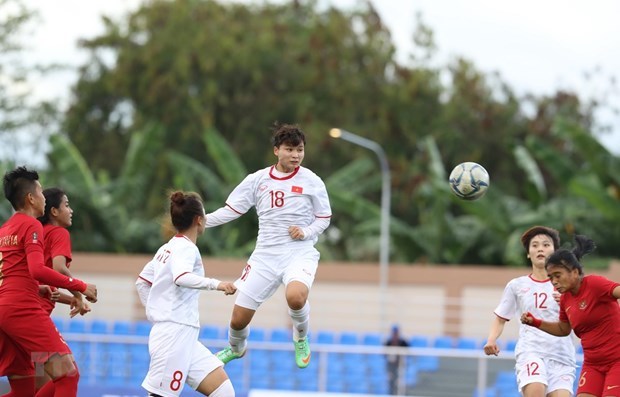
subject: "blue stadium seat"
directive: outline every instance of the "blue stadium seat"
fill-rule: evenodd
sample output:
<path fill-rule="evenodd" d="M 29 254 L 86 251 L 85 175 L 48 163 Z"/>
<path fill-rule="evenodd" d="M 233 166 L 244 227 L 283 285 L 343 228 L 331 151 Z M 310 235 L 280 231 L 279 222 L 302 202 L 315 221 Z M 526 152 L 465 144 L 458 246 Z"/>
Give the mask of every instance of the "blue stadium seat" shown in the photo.
<path fill-rule="evenodd" d="M 415 335 L 410 338 L 409 343 L 411 347 L 425 348 L 430 346 L 430 342 L 428 337 L 421 335 Z"/>
<path fill-rule="evenodd" d="M 456 347 L 459 349 L 467 349 L 474 350 L 478 348 L 478 344 L 476 339 L 473 338 L 461 337 L 457 339 Z"/>
<path fill-rule="evenodd" d="M 132 324 L 128 321 L 118 320 L 113 323 L 112 330 L 113 334 L 118 335 L 127 335 L 131 334 L 131 328 Z"/>
<path fill-rule="evenodd" d="M 202 339 L 211 339 L 215 340 L 221 338 L 220 329 L 219 327 L 212 325 L 202 325 L 200 331 L 199 337 Z"/>
<path fill-rule="evenodd" d="M 452 337 L 448 336 L 439 336 L 434 339 L 433 343 L 433 347 L 438 348 L 453 348 L 454 344 L 454 340 Z"/>
<path fill-rule="evenodd" d="M 363 335 L 362 342 L 364 345 L 377 346 L 383 345 L 383 339 L 381 334 L 375 333 L 367 333 Z"/>
<path fill-rule="evenodd" d="M 253 341 L 265 341 L 266 336 L 266 332 L 264 328 L 252 326 L 249 333 L 248 340 Z"/>
<path fill-rule="evenodd" d="M 336 339 L 336 335 L 333 331 L 322 330 L 317 332 L 316 343 L 323 344 L 334 344 Z"/>
<path fill-rule="evenodd" d="M 477 388 L 473 391 L 472 397 L 497 397 L 497 392 L 495 388 L 493 387 L 487 387 L 484 392 Z"/>
<path fill-rule="evenodd" d="M 107 334 L 109 329 L 107 321 L 95 319 L 96 320 L 91 321 L 89 329 L 89 332 L 95 334 Z"/>
<path fill-rule="evenodd" d="M 69 319 L 66 332 L 71 333 L 86 333 L 86 321 L 80 318 L 74 318 L 70 320 Z"/>
<path fill-rule="evenodd" d="M 134 333 L 135 335 L 144 336 L 148 336 L 152 327 L 152 324 L 148 321 L 139 321 L 135 323 L 134 329 Z"/>
<path fill-rule="evenodd" d="M 276 328 L 271 331 L 270 337 L 270 341 L 273 342 L 292 342 L 292 332 L 290 329 L 286 328 Z"/>
<path fill-rule="evenodd" d="M 517 343 L 517 340 L 511 339 L 506 342 L 505 349 L 507 351 L 514 351 Z"/>
<path fill-rule="evenodd" d="M 355 345 L 359 343 L 357 334 L 352 332 L 342 332 L 340 336 L 338 341 L 340 344 L 347 345 Z"/>

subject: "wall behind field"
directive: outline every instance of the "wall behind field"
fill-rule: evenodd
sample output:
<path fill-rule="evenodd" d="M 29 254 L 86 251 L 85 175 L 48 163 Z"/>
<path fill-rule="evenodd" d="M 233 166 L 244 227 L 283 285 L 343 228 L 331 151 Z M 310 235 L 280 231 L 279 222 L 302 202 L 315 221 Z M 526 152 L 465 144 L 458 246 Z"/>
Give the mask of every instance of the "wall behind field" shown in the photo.
<path fill-rule="evenodd" d="M 506 283 L 511 279 L 528 273 L 528 268 L 499 268 L 484 266 L 437 266 L 390 264 L 388 289 L 383 297 L 379 285 L 379 265 L 322 261 L 311 294 L 311 330 L 322 330 L 387 333 L 392 324 L 398 323 L 405 335 L 419 334 L 432 336 L 443 335 L 466 336 L 481 338 L 486 337 L 489 325 Z M 72 268 L 75 276 L 98 285 L 99 301 L 93 305 L 93 311 L 86 318 L 134 320 L 145 319 L 144 312 L 134 288 L 135 279 L 144 265 L 152 257 L 144 255 L 116 255 L 85 253 L 75 253 Z M 214 290 L 201 294 L 201 323 L 227 326 L 235 298 Z M 261 306 L 254 318 L 253 325 L 267 328 L 286 327 L 290 325 L 283 291 L 281 287 L 273 297 Z M 231 281 L 237 278 L 245 265 L 244 260 L 204 257 L 207 276 Z M 613 262 L 607 271 L 597 273 L 614 280 L 620 280 L 620 262 Z M 504 330 L 504 338 L 516 338 L 519 322 L 513 318 Z M 68 309 L 60 304 L 54 313 L 58 316 L 68 316 Z"/>

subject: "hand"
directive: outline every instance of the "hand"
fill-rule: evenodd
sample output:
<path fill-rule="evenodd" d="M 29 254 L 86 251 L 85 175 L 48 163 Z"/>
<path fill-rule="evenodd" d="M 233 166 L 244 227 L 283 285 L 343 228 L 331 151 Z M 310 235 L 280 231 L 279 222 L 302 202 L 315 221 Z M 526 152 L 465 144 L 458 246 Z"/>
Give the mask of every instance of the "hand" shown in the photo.
<path fill-rule="evenodd" d="M 87 288 L 86 289 L 83 293 L 88 301 L 93 303 L 97 302 L 97 290 L 95 285 L 93 284 L 87 284 Z"/>
<path fill-rule="evenodd" d="M 288 232 L 291 238 L 295 240 L 302 240 L 305 236 L 301 227 L 297 226 L 291 226 L 288 228 Z"/>
<path fill-rule="evenodd" d="M 521 319 L 520 319 L 522 323 L 528 325 L 538 328 L 540 328 L 542 322 L 543 321 L 533 316 L 530 312 L 526 312 L 521 315 Z"/>
<path fill-rule="evenodd" d="M 45 285 L 39 285 L 39 290 L 38 292 L 41 297 L 46 298 L 54 302 L 58 301 L 60 297 L 60 290 L 59 292 L 57 288 L 51 286 Z"/>
<path fill-rule="evenodd" d="M 496 343 L 497 342 L 488 342 L 484 345 L 483 349 L 486 355 L 493 355 L 498 356 L 500 350 Z"/>
<path fill-rule="evenodd" d="M 91 310 L 90 305 L 86 302 L 83 301 L 82 309 L 81 309 L 79 314 L 82 316 L 90 312 L 91 312 Z"/>
<path fill-rule="evenodd" d="M 70 317 L 72 318 L 78 314 L 83 315 L 91 311 L 90 307 L 87 303 L 83 301 L 81 295 L 78 297 L 74 297 L 71 302 L 70 305 L 71 310 L 70 311 Z"/>
<path fill-rule="evenodd" d="M 220 282 L 217 288 L 217 290 L 222 291 L 224 291 L 225 295 L 233 295 L 237 290 L 236 286 L 232 283 L 228 282 Z"/>

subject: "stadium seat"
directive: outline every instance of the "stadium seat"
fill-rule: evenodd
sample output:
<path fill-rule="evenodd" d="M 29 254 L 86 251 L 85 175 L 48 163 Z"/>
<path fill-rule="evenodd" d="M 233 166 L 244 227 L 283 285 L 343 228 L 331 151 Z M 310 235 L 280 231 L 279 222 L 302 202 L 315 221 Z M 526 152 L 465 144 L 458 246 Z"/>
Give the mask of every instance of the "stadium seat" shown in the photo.
<path fill-rule="evenodd" d="M 108 321 L 96 319 L 90 322 L 89 332 L 95 334 L 107 334 L 108 332 Z"/>
<path fill-rule="evenodd" d="M 86 333 L 86 321 L 80 318 L 74 318 L 70 320 L 68 320 L 68 324 L 66 332 L 71 333 Z"/>
<path fill-rule="evenodd" d="M 342 332 L 338 340 L 339 343 L 345 345 L 355 345 L 359 343 L 357 334 L 352 332 Z"/>
<path fill-rule="evenodd" d="M 252 326 L 251 328 L 250 326 L 250 330 L 248 338 L 249 341 L 265 341 L 265 338 L 266 332 L 264 328 Z"/>
<path fill-rule="evenodd" d="M 474 350 L 478 348 L 478 344 L 476 340 L 477 339 L 471 338 L 461 337 L 457 339 L 456 347 L 459 349 L 463 349 Z"/>
<path fill-rule="evenodd" d="M 271 331 L 270 337 L 270 341 L 273 342 L 292 342 L 292 332 L 290 329 L 286 328 L 276 328 Z"/>
<path fill-rule="evenodd" d="M 514 351 L 517 343 L 517 340 L 511 339 L 506 342 L 505 349 L 507 351 Z"/>
<path fill-rule="evenodd" d="M 383 339 L 381 334 L 375 333 L 367 333 L 363 335 L 362 342 L 364 345 L 375 346 L 379 346 L 383 345 Z"/>
<path fill-rule="evenodd" d="M 488 387 L 484 389 L 484 392 L 477 388 L 473 391 L 472 397 L 497 397 L 497 392 L 495 388 L 493 387 Z"/>
<path fill-rule="evenodd" d="M 428 337 L 421 335 L 414 335 L 409 341 L 409 343 L 411 347 L 425 348 L 430 346 L 430 342 Z"/>
<path fill-rule="evenodd" d="M 152 324 L 148 321 L 139 321 L 135 323 L 134 329 L 134 333 L 135 335 L 144 336 L 148 336 L 152 327 Z"/>
<path fill-rule="evenodd" d="M 129 335 L 131 330 L 131 325 L 132 325 L 129 321 L 118 320 L 113 323 L 112 330 L 113 334 L 118 335 Z"/>
<path fill-rule="evenodd" d="M 452 337 L 448 336 L 440 336 L 436 338 L 435 338 L 433 342 L 433 347 L 438 348 L 453 348 L 454 344 L 454 341 Z"/>
<path fill-rule="evenodd" d="M 334 344 L 336 339 L 336 335 L 333 331 L 322 330 L 317 332 L 316 343 L 321 344 Z"/>
<path fill-rule="evenodd" d="M 209 325 L 203 325 L 200 330 L 199 338 L 204 339 L 213 339 L 211 340 L 219 339 L 221 338 L 220 334 L 220 330 L 217 326 Z"/>

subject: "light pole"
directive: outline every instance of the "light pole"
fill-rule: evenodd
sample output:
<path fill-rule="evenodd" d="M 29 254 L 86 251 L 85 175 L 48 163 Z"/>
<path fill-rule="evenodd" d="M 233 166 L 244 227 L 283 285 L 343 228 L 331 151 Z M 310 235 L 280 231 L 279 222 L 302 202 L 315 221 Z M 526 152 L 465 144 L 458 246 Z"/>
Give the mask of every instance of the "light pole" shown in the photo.
<path fill-rule="evenodd" d="M 384 327 L 387 323 L 386 313 L 389 258 L 390 238 L 389 232 L 391 184 L 390 180 L 391 178 L 387 158 L 383 149 L 378 143 L 345 130 L 337 128 L 332 128 L 329 132 L 331 137 L 344 140 L 363 147 L 375 152 L 379 159 L 381 170 L 382 179 L 381 202 L 380 235 L 380 268 L 379 277 L 380 299 L 381 299 L 380 306 L 381 323 Z"/>

